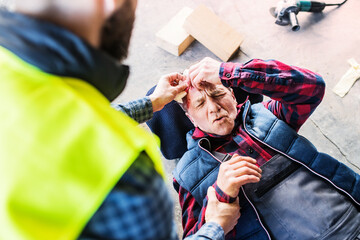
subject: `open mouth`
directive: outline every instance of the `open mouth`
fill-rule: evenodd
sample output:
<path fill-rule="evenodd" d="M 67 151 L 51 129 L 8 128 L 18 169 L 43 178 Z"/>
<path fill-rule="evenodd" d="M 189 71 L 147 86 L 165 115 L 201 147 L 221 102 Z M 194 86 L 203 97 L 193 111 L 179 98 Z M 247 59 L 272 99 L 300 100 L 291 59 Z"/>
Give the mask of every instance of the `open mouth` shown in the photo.
<path fill-rule="evenodd" d="M 225 120 L 225 116 L 222 116 L 217 118 L 212 122 L 218 122 L 223 120 L 224 118 Z"/>

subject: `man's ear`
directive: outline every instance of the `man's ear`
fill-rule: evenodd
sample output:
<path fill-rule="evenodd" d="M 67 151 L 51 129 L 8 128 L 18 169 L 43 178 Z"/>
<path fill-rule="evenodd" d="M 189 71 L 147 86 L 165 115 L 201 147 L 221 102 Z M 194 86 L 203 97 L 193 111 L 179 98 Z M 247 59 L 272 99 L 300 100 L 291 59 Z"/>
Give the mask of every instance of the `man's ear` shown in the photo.
<path fill-rule="evenodd" d="M 233 89 L 230 87 L 229 86 L 230 93 L 231 91 L 232 98 L 233 98 L 235 102 L 237 102 L 236 97 L 235 97 Z"/>
<path fill-rule="evenodd" d="M 185 114 L 189 119 L 195 127 L 198 127 L 196 123 L 195 121 L 194 123 L 194 121 L 190 115 L 186 112 L 185 113 Z"/>

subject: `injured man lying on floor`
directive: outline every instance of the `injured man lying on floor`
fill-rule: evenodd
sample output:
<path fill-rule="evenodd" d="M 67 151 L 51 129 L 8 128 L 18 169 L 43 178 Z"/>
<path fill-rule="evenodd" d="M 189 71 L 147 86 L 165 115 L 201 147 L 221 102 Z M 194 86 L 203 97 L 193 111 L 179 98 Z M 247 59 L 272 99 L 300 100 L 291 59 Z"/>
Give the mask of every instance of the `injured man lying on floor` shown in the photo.
<path fill-rule="evenodd" d="M 309 70 L 285 64 L 275 60 L 265 60 L 254 59 L 244 64 L 236 63 L 221 63 L 209 58 L 205 59 L 189 68 L 187 75 L 189 87 L 180 104 L 186 115 L 192 121 L 193 127 L 186 135 L 187 148 L 173 172 L 174 178 L 174 186 L 179 195 L 184 236 L 193 235 L 205 222 L 205 211 L 207 204 L 206 193 L 209 186 L 214 186 L 219 201 L 232 202 L 239 198 L 241 215 L 235 228 L 227 234 L 226 239 L 355 239 L 360 236 L 360 176 L 345 165 L 327 154 L 321 153 L 305 138 L 296 133 L 321 102 L 325 89 L 325 83 L 321 76 Z M 270 100 L 253 104 L 248 98 L 243 102 L 237 102 L 233 89 L 241 89 L 242 94 L 255 94 L 267 96 Z"/>

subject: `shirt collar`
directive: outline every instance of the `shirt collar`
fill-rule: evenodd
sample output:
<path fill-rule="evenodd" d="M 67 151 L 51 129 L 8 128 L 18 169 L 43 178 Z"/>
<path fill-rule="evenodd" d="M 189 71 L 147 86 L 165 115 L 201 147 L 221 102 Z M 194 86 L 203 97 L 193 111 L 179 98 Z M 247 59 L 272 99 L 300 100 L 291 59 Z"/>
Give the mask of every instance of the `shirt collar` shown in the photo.
<path fill-rule="evenodd" d="M 5 10 L 0 10 L 0 45 L 9 50 L 28 63 L 37 67 L 44 72 L 60 76 L 77 78 L 88 82 L 96 88 L 111 101 L 117 97 L 125 87 L 126 81 L 129 74 L 129 70 L 128 66 L 122 65 L 105 53 L 92 47 L 86 42 L 71 32 L 59 26 L 21 14 L 9 12 Z"/>

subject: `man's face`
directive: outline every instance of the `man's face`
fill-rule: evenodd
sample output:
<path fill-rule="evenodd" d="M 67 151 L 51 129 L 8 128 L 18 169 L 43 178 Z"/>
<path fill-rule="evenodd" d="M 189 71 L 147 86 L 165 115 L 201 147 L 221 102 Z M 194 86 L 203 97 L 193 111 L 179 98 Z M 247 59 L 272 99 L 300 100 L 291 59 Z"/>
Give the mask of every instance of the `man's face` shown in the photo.
<path fill-rule="evenodd" d="M 137 0 L 124 0 L 124 2 L 106 21 L 103 27 L 101 37 L 100 49 L 116 59 L 120 61 L 127 57 L 129 44 L 135 18 L 135 11 L 137 3 Z"/>
<path fill-rule="evenodd" d="M 188 116 L 195 126 L 208 133 L 219 135 L 226 135 L 230 134 L 234 127 L 237 114 L 237 108 L 236 110 L 237 103 L 232 91 L 222 85 L 215 85 L 217 86 L 208 87 L 203 90 L 198 89 L 194 87 L 190 88 L 187 95 L 185 104 L 187 105 L 187 114 Z"/>

